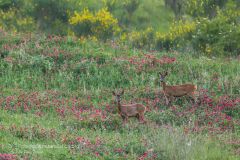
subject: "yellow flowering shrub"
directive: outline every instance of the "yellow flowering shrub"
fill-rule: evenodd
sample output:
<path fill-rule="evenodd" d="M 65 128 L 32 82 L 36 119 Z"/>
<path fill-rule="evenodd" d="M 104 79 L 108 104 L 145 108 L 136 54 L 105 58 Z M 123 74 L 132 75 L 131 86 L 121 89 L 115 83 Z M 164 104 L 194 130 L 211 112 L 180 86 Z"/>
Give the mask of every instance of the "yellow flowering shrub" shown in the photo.
<path fill-rule="evenodd" d="M 70 16 L 69 22 L 70 24 L 73 28 L 74 33 L 78 36 L 94 36 L 101 39 L 106 39 L 119 32 L 120 31 L 120 27 L 118 25 L 118 20 L 115 18 L 113 16 L 106 8 L 104 8 L 95 13 L 90 12 L 88 9 L 84 9 L 82 12 L 78 13 L 79 12 L 74 12 L 74 14 L 71 18 Z"/>
<path fill-rule="evenodd" d="M 133 31 L 129 33 L 125 33 L 120 36 L 120 42 L 122 42 L 126 41 L 134 47 L 141 48 L 151 49 L 155 48 L 159 48 L 168 50 L 172 48 L 174 48 L 181 47 L 184 43 L 185 45 L 187 40 L 191 39 L 192 34 L 196 29 L 196 24 L 193 22 L 185 22 L 179 21 L 179 22 L 172 24 L 171 28 L 170 28 L 169 32 L 165 33 L 156 32 L 152 27 L 149 27 L 144 30 L 140 31 Z"/>
<path fill-rule="evenodd" d="M 186 22 L 180 21 L 176 23 L 174 23 L 172 24 L 168 33 L 160 34 L 162 33 L 157 32 L 156 35 L 156 47 L 159 48 L 164 48 L 168 50 L 174 47 L 175 48 L 177 48 L 181 46 L 182 45 L 181 43 L 187 44 L 185 40 L 190 39 L 190 37 L 192 34 L 196 29 L 196 23 L 192 22 Z"/>
<path fill-rule="evenodd" d="M 180 22 L 173 24 L 170 28 L 169 37 L 172 41 L 173 40 L 177 37 L 183 37 L 187 34 L 192 33 L 196 28 L 196 24 L 193 22 L 188 22 L 178 21 Z"/>
<path fill-rule="evenodd" d="M 74 14 L 75 15 L 71 17 L 69 21 L 71 25 L 75 25 L 86 21 L 93 22 L 95 22 L 95 18 L 93 14 L 87 9 L 86 8 L 80 13 L 76 12 L 75 10 Z"/>

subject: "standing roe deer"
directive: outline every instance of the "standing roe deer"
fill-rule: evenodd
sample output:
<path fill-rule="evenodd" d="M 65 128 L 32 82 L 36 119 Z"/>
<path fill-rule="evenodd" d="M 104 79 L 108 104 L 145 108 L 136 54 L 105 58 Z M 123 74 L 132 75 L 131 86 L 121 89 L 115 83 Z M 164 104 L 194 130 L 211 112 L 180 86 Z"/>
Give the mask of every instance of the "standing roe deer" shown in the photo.
<path fill-rule="evenodd" d="M 116 99 L 118 110 L 118 111 L 122 118 L 124 122 L 124 124 L 128 121 L 128 117 L 134 117 L 138 118 L 139 122 L 141 123 L 145 123 L 144 116 L 145 111 L 146 113 L 146 107 L 144 105 L 140 104 L 136 103 L 138 104 L 128 104 L 122 105 L 121 102 L 121 97 L 124 93 L 124 90 L 122 90 L 121 93 L 115 93 L 114 91 L 112 92 Z"/>
<path fill-rule="evenodd" d="M 162 85 L 164 96 L 165 94 L 166 102 L 167 106 L 169 103 L 169 101 L 167 97 L 169 97 L 171 102 L 173 97 L 180 97 L 187 96 L 191 98 L 191 100 L 192 98 L 195 104 L 195 91 L 197 90 L 197 86 L 193 84 L 186 84 L 170 86 L 171 85 L 166 85 L 166 82 L 164 80 L 165 78 L 168 74 L 168 72 L 163 73 L 165 74 L 159 73 L 160 75 L 161 87 Z"/>

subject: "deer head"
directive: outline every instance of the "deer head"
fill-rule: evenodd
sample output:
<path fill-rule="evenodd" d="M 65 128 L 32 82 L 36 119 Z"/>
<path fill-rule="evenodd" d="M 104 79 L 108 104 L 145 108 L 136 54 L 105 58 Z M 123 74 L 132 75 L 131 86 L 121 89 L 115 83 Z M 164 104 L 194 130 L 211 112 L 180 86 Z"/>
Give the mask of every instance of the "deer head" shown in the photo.
<path fill-rule="evenodd" d="M 166 71 L 163 73 L 159 72 L 160 77 L 160 81 L 163 82 L 164 82 L 165 78 L 168 74 L 168 72 Z"/>
<path fill-rule="evenodd" d="M 119 103 L 121 102 L 121 97 L 124 93 L 124 91 L 123 89 L 120 93 L 118 92 L 112 91 L 112 93 L 115 97 L 116 102 Z"/>

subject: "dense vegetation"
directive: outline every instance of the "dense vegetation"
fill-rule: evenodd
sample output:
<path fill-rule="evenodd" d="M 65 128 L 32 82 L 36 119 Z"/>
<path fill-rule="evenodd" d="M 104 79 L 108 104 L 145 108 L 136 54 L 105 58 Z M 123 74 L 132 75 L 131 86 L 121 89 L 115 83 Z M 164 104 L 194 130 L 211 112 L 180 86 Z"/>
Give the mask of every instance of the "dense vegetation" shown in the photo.
<path fill-rule="evenodd" d="M 231 0 L 121 0 L 104 0 L 96 2 L 95 0 L 25 0 L 0 0 L 0 159 L 154 159 L 190 160 L 195 159 L 223 159 L 236 160 L 240 158 L 240 54 L 239 2 Z M 196 94 L 197 103 L 193 103 L 187 97 L 175 98 L 171 105 L 167 105 L 160 85 L 159 72 L 169 71 L 165 82 L 170 85 L 192 83 L 198 86 Z M 136 118 L 130 118 L 129 122 L 124 126 L 111 91 L 124 89 L 125 93 L 122 99 L 122 104 L 133 103 L 142 103 L 147 107 L 146 118 L 147 124 L 139 124 Z"/>
<path fill-rule="evenodd" d="M 115 45 L 111 42 L 101 43 L 88 40 L 78 40 L 70 37 L 48 36 L 25 34 L 12 34 L 1 32 L 2 55 L 0 66 L 0 74 L 1 90 L 0 94 L 1 116 L 1 153 L 10 153 L 22 158 L 26 157 L 35 159 L 40 155 L 41 159 L 52 158 L 56 159 L 91 158 L 124 158 L 134 159 L 143 157 L 148 158 L 169 159 L 201 159 L 204 154 L 204 159 L 215 158 L 236 159 L 239 152 L 239 92 L 239 82 L 240 74 L 239 60 L 215 58 L 211 59 L 204 57 L 195 58 L 190 54 L 160 52 L 128 49 L 128 46 Z M 169 84 L 178 84 L 190 82 L 198 85 L 200 104 L 192 105 L 188 99 L 177 99 L 172 107 L 167 107 L 159 85 L 159 78 L 158 71 L 171 71 L 167 80 Z M 112 90 L 124 88 L 126 93 L 123 102 L 128 103 L 136 102 L 145 104 L 149 110 L 146 114 L 147 124 L 143 125 L 132 119 L 126 126 L 122 126 L 122 119 L 118 116 L 116 105 L 113 100 Z"/>

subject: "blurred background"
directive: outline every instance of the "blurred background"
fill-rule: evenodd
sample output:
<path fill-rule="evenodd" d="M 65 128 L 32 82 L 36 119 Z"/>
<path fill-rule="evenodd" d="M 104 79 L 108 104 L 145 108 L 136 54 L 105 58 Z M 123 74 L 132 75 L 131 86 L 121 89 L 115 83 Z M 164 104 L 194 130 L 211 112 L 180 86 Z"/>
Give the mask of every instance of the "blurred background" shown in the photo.
<path fill-rule="evenodd" d="M 173 49 L 203 52 L 208 55 L 239 55 L 240 51 L 240 29 L 239 25 L 240 17 L 240 0 L 0 0 L 0 29 L 13 32 L 33 32 L 51 34 L 55 34 L 63 36 L 91 37 L 91 38 L 99 41 L 114 40 L 119 43 L 130 43 L 132 47 L 150 49 L 160 49 L 169 50 Z"/>

